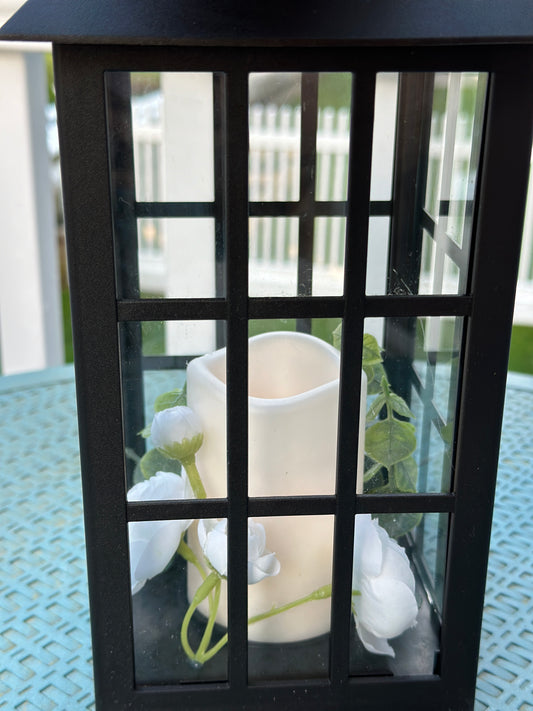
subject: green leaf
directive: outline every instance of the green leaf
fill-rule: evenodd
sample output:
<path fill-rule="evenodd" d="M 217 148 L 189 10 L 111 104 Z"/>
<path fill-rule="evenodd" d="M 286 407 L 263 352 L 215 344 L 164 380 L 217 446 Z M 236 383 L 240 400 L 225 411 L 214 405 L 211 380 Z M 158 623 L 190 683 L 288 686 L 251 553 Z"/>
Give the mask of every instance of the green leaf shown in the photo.
<path fill-rule="evenodd" d="M 377 462 L 372 464 L 369 468 L 365 469 L 364 474 L 364 482 L 367 483 L 382 470 L 383 466 L 381 463 Z M 366 490 L 365 493 L 369 493 Z"/>
<path fill-rule="evenodd" d="M 389 473 L 390 481 L 390 488 L 393 490 L 406 493 L 416 493 L 418 470 L 416 460 L 411 456 L 391 466 Z"/>
<path fill-rule="evenodd" d="M 366 421 L 369 422 L 373 421 L 379 414 L 386 403 L 386 398 L 384 394 L 379 394 L 376 398 L 372 403 L 368 409 L 366 417 Z"/>
<path fill-rule="evenodd" d="M 146 438 L 150 437 L 151 433 L 151 427 L 152 426 L 148 425 L 139 432 L 138 431 L 138 435 L 144 438 Z"/>
<path fill-rule="evenodd" d="M 392 410 L 402 417 L 411 418 L 415 419 L 414 413 L 412 413 L 404 399 L 400 396 L 390 391 L 388 398 L 388 403 Z"/>
<path fill-rule="evenodd" d="M 370 371 L 370 375 L 365 366 L 364 367 L 368 380 L 367 390 L 367 394 L 370 395 L 381 393 L 383 390 L 382 385 L 382 381 L 384 377 L 386 381 L 386 376 L 385 371 L 383 365 L 380 363 L 375 365 L 368 369 Z"/>
<path fill-rule="evenodd" d="M 391 419 L 387 419 L 376 423 L 366 430 L 365 443 L 365 452 L 374 460 L 381 463 L 388 468 L 410 456 L 416 448 L 416 437 L 414 433 L 414 426 L 409 423 Z"/>
<path fill-rule="evenodd" d="M 375 337 L 370 334 L 365 333 L 363 337 L 363 351 L 362 358 L 363 366 L 373 366 L 382 363 L 381 349 L 380 348 Z"/>
<path fill-rule="evenodd" d="M 186 395 L 185 388 L 181 389 L 179 388 L 159 395 L 154 402 L 154 412 L 158 412 L 173 407 L 186 405 Z"/>
<path fill-rule="evenodd" d="M 145 479 L 148 479 L 159 471 L 171 472 L 179 475 L 181 471 L 181 466 L 179 462 L 166 456 L 161 450 L 155 448 L 147 451 L 140 460 L 140 468 Z"/>
<path fill-rule="evenodd" d="M 397 539 L 414 529 L 422 520 L 422 514 L 418 513 L 403 513 L 401 514 L 378 514 L 376 517 L 379 523 L 387 532 L 392 538 Z"/>

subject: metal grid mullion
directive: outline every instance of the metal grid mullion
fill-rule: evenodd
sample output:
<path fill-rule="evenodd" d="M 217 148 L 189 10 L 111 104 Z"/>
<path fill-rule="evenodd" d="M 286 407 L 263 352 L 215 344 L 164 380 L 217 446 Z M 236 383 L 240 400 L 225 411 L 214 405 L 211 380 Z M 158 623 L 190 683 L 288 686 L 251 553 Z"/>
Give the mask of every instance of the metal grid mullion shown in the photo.
<path fill-rule="evenodd" d="M 248 437 L 248 186 L 248 74 L 241 70 L 226 75 L 225 148 L 226 191 L 227 281 L 227 414 L 228 528 L 228 677 L 231 689 L 246 688 L 248 673 L 247 644 L 247 557 Z"/>
<path fill-rule="evenodd" d="M 302 206 L 299 221 L 298 250 L 297 291 L 299 296 L 312 295 L 313 263 L 316 183 L 316 164 L 317 160 L 316 145 L 318 118 L 318 73 L 303 73 L 301 81 L 301 122 L 300 175 L 300 202 Z M 297 330 L 311 333 L 311 319 L 297 319 Z"/>
<path fill-rule="evenodd" d="M 338 690 L 346 689 L 349 676 L 349 650 L 354 524 L 356 509 L 356 487 L 363 337 L 371 167 L 376 73 L 360 73 L 352 76 L 352 103 L 351 118 L 348 199 L 349 208 L 347 217 L 345 267 L 345 307 L 342 335 L 336 494 L 337 500 L 334 540 L 330 659 L 330 677 L 332 686 Z"/>

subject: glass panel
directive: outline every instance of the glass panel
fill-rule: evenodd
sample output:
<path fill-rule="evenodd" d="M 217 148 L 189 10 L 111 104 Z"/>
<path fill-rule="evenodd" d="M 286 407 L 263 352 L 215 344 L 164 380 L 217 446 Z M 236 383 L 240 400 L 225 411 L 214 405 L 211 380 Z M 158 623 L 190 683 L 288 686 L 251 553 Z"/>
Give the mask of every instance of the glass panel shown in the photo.
<path fill-rule="evenodd" d="M 403 117 L 396 133 L 395 166 L 389 171 L 391 151 L 389 144 L 374 139 L 372 191 L 383 199 L 390 197 L 390 174 L 396 175 L 391 232 L 385 244 L 370 231 L 366 290 L 368 294 L 414 295 L 419 294 L 465 294 L 467 288 L 473 205 L 476 189 L 486 90 L 486 75 L 470 73 L 427 74 L 410 73 L 401 75 L 396 109 Z M 393 75 L 382 75 L 386 78 L 380 89 L 380 102 L 385 95 L 392 102 L 393 90 Z M 377 115 L 375 128 L 380 131 L 381 111 Z M 390 135 L 390 127 L 383 135 Z"/>
<path fill-rule="evenodd" d="M 279 217 L 275 218 L 261 217 L 263 218 L 251 218 L 249 222 L 249 295 L 255 297 L 272 296 L 297 296 L 298 242 L 298 220 L 294 218 Z"/>
<path fill-rule="evenodd" d="M 212 566 L 214 561 L 222 569 L 227 556 L 226 538 L 223 533 L 224 523 L 209 519 L 200 521 L 181 520 L 129 522 L 129 546 L 132 594 L 135 676 L 137 684 L 158 684 L 200 681 L 225 681 L 227 677 L 227 657 L 224 645 L 225 627 L 221 623 L 227 619 L 226 596 L 219 596 L 216 612 L 216 621 L 210 633 L 210 603 L 215 618 L 214 600 L 219 588 L 226 587 L 226 581 L 217 576 L 212 575 L 211 603 L 208 597 L 198 605 L 190 604 L 198 588 L 211 572 L 207 559 Z M 140 500 L 177 499 L 182 498 L 184 488 L 182 478 L 174 474 L 164 473 L 151 480 L 138 484 L 128 495 L 130 501 Z M 222 645 L 219 654 L 212 654 L 216 644 Z M 212 531 L 218 526 L 214 539 Z"/>
<path fill-rule="evenodd" d="M 107 72 L 105 76 L 117 277 L 118 298 L 135 298 L 150 296 L 209 297 L 223 294 L 223 233 L 220 223 L 222 212 L 222 195 L 215 192 L 215 163 L 221 164 L 222 138 L 215 115 L 219 111 L 222 88 L 222 75 L 207 73 L 147 73 Z"/>
<path fill-rule="evenodd" d="M 333 516 L 299 516 L 294 517 L 268 517 L 255 520 L 249 540 L 249 561 L 258 561 L 254 569 L 259 571 L 258 579 L 265 571 L 270 574 L 248 587 L 249 641 L 249 676 L 251 680 L 313 678 L 328 676 L 330 613 L 330 598 L 332 567 Z"/>
<path fill-rule="evenodd" d="M 215 232 L 215 220 L 208 218 L 186 218 L 164 219 L 145 218 L 138 220 L 138 258 L 141 293 L 142 298 L 158 297 L 177 298 L 206 298 L 224 295 L 223 262 L 215 257 L 221 250 L 221 245 L 216 245 Z"/>
<path fill-rule="evenodd" d="M 366 337 L 369 348 L 365 351 L 366 371 L 369 378 L 368 391 L 368 408 L 365 439 L 365 493 L 418 492 L 448 492 L 451 486 L 454 428 L 462 334 L 462 319 L 451 317 L 413 318 L 391 318 L 385 321 L 384 330 L 379 322 L 369 323 Z M 379 332 L 383 332 L 383 342 L 379 341 Z"/>
<path fill-rule="evenodd" d="M 346 219 L 342 217 L 318 217 L 315 221 L 313 267 L 313 295 L 320 296 L 342 296 L 344 287 L 344 262 L 346 227 Z"/>
<path fill-rule="evenodd" d="M 371 200 L 391 200 L 394 155 L 394 143 L 396 128 L 397 98 L 398 86 L 398 73 L 381 73 L 376 76 L 375 107 L 371 185 Z"/>
<path fill-rule="evenodd" d="M 253 321 L 250 326 L 249 353 L 249 496 L 292 496 L 312 494 L 334 494 L 335 485 L 340 353 L 332 344 L 335 322 L 323 319 L 315 319 L 312 324 L 303 323 L 298 325 L 313 333 L 297 332 L 289 323 L 279 324 L 274 321 Z"/>
<path fill-rule="evenodd" d="M 279 201 L 298 200 L 300 179 L 300 151 L 301 75 L 296 73 L 252 73 L 249 79 L 250 108 L 249 147 L 249 196 L 251 201 Z"/>
<path fill-rule="evenodd" d="M 351 73 L 311 73 L 297 74 L 250 74 L 250 154 L 249 165 L 250 227 L 250 292 L 251 296 L 342 295 L 345 233 L 345 203 L 347 195 L 351 92 Z"/>
<path fill-rule="evenodd" d="M 419 675 L 434 674 L 437 668 L 439 648 L 440 612 L 438 601 L 445 571 L 444 567 L 447 536 L 447 516 L 441 516 L 441 527 L 434 527 L 436 514 L 380 514 L 373 517 L 369 514 L 356 515 L 354 546 L 353 588 L 359 593 L 352 598 L 353 620 L 350 654 L 350 671 L 352 675 Z M 397 536 L 397 519 L 410 517 L 409 532 Z"/>
<path fill-rule="evenodd" d="M 154 476 L 159 471 L 167 471 L 182 475 L 182 464 L 192 456 L 192 465 L 184 465 L 197 497 L 204 486 L 207 497 L 226 496 L 225 468 L 219 468 L 220 475 L 212 481 L 204 474 L 205 449 L 212 447 L 215 440 L 223 442 L 222 457 L 225 462 L 225 398 L 221 393 L 222 385 L 207 387 L 208 379 L 214 377 L 206 370 L 205 361 L 211 357 L 218 341 L 223 343 L 225 324 L 212 321 L 203 321 L 197 323 L 200 329 L 190 322 L 128 322 L 120 324 L 122 390 L 127 479 L 129 486 Z M 219 395 L 208 400 L 205 394 L 206 389 Z M 202 484 L 195 483 L 199 475 Z M 203 358 L 195 357 L 210 354 Z"/>
<path fill-rule="evenodd" d="M 386 293 L 387 285 L 387 263 L 384 257 L 388 250 L 390 227 L 390 217 L 371 217 L 369 221 L 367 269 L 366 278 L 366 294 L 382 294 Z"/>
<path fill-rule="evenodd" d="M 352 74 L 348 73 L 320 73 L 318 83 L 318 119 L 316 143 L 317 160 L 316 181 L 316 198 L 321 201 L 340 200 L 346 200 L 347 194 L 351 93 Z"/>

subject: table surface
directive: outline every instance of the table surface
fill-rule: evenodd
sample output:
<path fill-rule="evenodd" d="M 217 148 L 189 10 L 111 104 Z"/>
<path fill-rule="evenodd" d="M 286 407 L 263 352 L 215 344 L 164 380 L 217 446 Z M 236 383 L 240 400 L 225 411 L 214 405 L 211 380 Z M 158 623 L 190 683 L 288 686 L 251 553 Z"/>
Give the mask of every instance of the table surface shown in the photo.
<path fill-rule="evenodd" d="M 0 709 L 23 711 L 75 710 L 94 709 L 94 704 L 86 570 L 73 369 L 70 365 L 37 373 L 0 377 L 0 520 L 1 526 L 0 555 Z M 486 593 L 475 710 L 533 711 L 533 519 L 531 512 L 533 505 L 533 377 L 509 374 Z"/>

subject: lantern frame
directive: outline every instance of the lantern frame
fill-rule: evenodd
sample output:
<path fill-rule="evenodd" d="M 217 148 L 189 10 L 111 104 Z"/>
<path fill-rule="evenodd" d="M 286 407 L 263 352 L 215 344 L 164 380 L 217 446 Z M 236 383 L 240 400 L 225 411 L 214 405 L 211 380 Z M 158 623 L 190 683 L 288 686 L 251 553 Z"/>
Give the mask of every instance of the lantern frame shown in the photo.
<path fill-rule="evenodd" d="M 97 708 L 270 709 L 282 704 L 285 708 L 369 710 L 395 705 L 412 711 L 473 709 L 473 703 L 510 334 L 528 177 L 533 121 L 533 94 L 523 90 L 533 76 L 533 49 L 527 45 L 467 44 L 429 47 L 419 36 L 413 44 L 401 36 L 371 47 L 372 37 L 335 43 L 322 37 L 313 47 L 304 37 L 292 37 L 292 43 L 251 40 L 234 47 L 221 38 L 201 42 L 165 37 L 136 46 L 137 36 L 126 34 L 101 44 L 68 42 L 55 34 L 54 57 L 71 296 Z M 347 220 L 344 294 L 338 297 L 318 297 L 303 287 L 297 297 L 248 297 L 248 219 L 262 209 L 279 210 L 286 207 L 252 205 L 248 198 L 248 79 L 250 72 L 348 72 L 353 74 L 350 159 L 351 173 L 345 210 Z M 391 261 L 406 259 L 410 250 L 393 235 L 412 234 L 413 207 L 420 200 L 421 151 L 408 143 L 424 134 L 423 125 L 399 142 L 405 152 L 402 170 L 396 169 L 393 198 L 385 204 L 370 201 L 370 188 L 375 80 L 380 71 L 407 74 L 403 106 L 423 98 L 427 73 L 473 71 L 489 74 L 478 188 L 473 203 L 473 245 L 466 295 L 397 295 L 391 282 L 386 296 L 365 294 L 368 223 L 371 214 L 391 215 Z M 208 208 L 225 234 L 226 273 L 217 273 L 226 294 L 210 298 L 143 300 L 138 292 L 134 242 L 117 238 L 121 230 L 132 236 L 138 217 L 177 217 L 190 212 L 190 205 L 178 203 L 142 203 L 136 202 L 131 145 L 112 152 L 110 138 L 115 126 L 126 135 L 124 105 L 114 103 L 106 89 L 106 74 L 138 71 L 215 72 L 222 77 L 219 92 L 223 145 L 217 153 L 215 200 Z M 134 321 L 224 320 L 227 327 L 227 498 L 176 502 L 126 502 L 124 411 L 141 423 L 142 401 L 124 394 L 123 381 L 142 379 L 143 361 L 121 362 L 121 352 L 138 347 L 138 328 L 118 329 Z M 454 440 L 453 486 L 451 492 L 354 496 L 364 318 L 464 316 L 463 355 Z M 326 316 L 343 318 L 336 492 L 332 495 L 248 498 L 247 481 L 248 321 L 253 318 L 296 318 L 304 329 L 307 319 Z M 228 677 L 226 682 L 153 685 L 136 685 L 127 529 L 128 522 L 188 518 L 228 518 Z M 434 675 L 405 677 L 349 676 L 349 647 L 352 541 L 356 513 L 437 513 L 450 516 L 440 655 Z M 249 682 L 247 659 L 247 518 L 271 515 L 335 515 L 335 524 L 329 678 L 273 682 Z M 315 196 L 306 196 L 297 209 L 314 217 Z M 302 237 L 300 260 L 309 262 L 309 243 Z"/>

